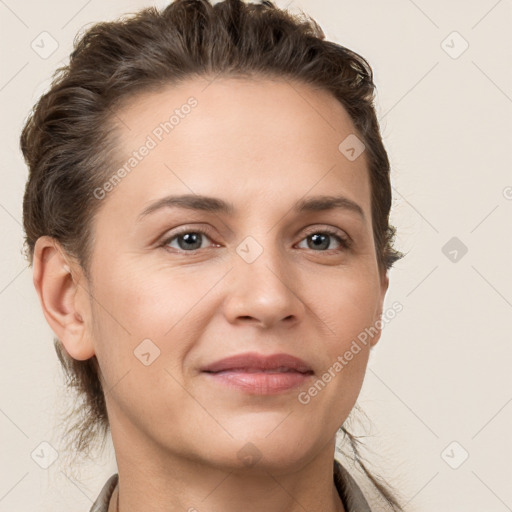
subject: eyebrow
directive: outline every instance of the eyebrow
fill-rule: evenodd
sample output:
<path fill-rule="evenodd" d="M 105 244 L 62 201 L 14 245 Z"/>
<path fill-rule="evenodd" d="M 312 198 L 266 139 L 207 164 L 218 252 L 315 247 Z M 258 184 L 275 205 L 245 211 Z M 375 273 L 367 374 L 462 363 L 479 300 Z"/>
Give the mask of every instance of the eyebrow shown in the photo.
<path fill-rule="evenodd" d="M 150 204 L 139 214 L 137 221 L 161 209 L 176 207 L 186 209 L 218 213 L 222 213 L 227 215 L 231 215 L 237 211 L 232 203 L 227 202 L 221 199 L 207 196 L 191 194 L 176 196 L 166 196 Z M 361 206 L 347 197 L 341 196 L 320 195 L 299 200 L 292 209 L 297 213 L 313 212 L 339 209 L 355 213 L 366 221 L 365 215 Z"/>

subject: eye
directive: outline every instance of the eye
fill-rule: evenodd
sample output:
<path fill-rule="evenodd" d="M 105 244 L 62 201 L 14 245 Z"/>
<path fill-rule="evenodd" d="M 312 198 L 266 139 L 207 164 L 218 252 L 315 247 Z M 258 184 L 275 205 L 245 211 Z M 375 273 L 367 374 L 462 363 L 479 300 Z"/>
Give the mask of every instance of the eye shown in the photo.
<path fill-rule="evenodd" d="M 321 229 L 317 228 L 308 232 L 301 242 L 306 241 L 308 247 L 316 252 L 339 251 L 348 250 L 351 246 L 351 240 L 347 235 L 343 235 L 340 231 L 330 228 L 325 228 Z M 185 227 L 180 231 L 175 233 L 163 240 L 160 246 L 166 248 L 170 248 L 184 252 L 193 252 L 200 249 L 203 249 L 202 242 L 206 239 L 211 241 L 209 230 L 202 228 L 193 229 L 189 227 Z M 329 248 L 333 238 L 338 242 L 338 248 Z M 172 245 L 175 241 L 178 247 Z"/>
<path fill-rule="evenodd" d="M 200 228 L 194 230 L 187 228 L 167 238 L 162 242 L 162 246 L 189 252 L 201 249 L 201 243 L 204 238 L 210 239 L 208 235 L 208 231 Z M 172 247 L 170 243 L 176 239 L 178 247 Z"/>
<path fill-rule="evenodd" d="M 319 252 L 327 252 L 324 250 L 345 250 L 350 248 L 351 243 L 348 237 L 341 235 L 341 233 L 336 230 L 328 228 L 318 229 L 309 232 L 304 240 L 306 240 L 308 248 L 312 249 L 319 253 L 318 249 L 326 249 Z M 330 242 L 333 238 L 337 240 L 342 249 L 329 249 Z"/>

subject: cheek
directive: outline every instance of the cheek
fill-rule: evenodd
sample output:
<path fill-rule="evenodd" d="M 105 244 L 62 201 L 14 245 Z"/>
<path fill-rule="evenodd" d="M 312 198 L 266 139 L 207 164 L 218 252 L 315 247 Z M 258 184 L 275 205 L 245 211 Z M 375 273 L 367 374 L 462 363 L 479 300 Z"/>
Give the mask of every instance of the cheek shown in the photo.
<path fill-rule="evenodd" d="M 101 270 L 96 274 L 94 295 L 92 301 L 98 358 L 110 363 L 109 366 L 117 369 L 113 379 L 119 378 L 118 373 L 131 367 L 140 365 L 140 355 L 150 353 L 149 359 L 154 359 L 159 366 L 165 362 L 166 367 L 173 368 L 178 367 L 195 340 L 199 338 L 209 319 L 208 313 L 204 309 L 207 303 L 201 301 L 207 290 L 213 287 L 218 279 L 217 275 L 202 276 L 186 275 L 178 270 L 153 269 L 150 265 L 116 264 L 111 271 Z"/>
<path fill-rule="evenodd" d="M 303 403 L 323 402 L 322 407 L 338 411 L 341 417 L 346 417 L 353 406 L 360 391 L 366 370 L 370 351 L 371 342 L 378 334 L 375 324 L 376 320 L 375 313 L 378 301 L 377 287 L 368 279 L 347 279 L 334 288 L 329 286 L 329 291 L 317 305 L 312 307 L 321 319 L 325 334 L 312 343 L 314 352 L 326 354 L 322 369 L 313 387 L 307 390 L 303 398 Z"/>
<path fill-rule="evenodd" d="M 191 286 L 188 280 L 178 276 L 173 276 L 170 271 L 156 271 L 142 265 L 118 265 L 114 271 L 106 273 L 97 280 L 101 283 L 98 295 L 108 308 L 103 314 L 111 317 L 109 322 L 123 327 L 125 332 L 137 337 L 151 337 L 160 338 L 170 331 L 179 319 L 184 318 L 199 298 L 201 290 L 196 286 Z"/>
<path fill-rule="evenodd" d="M 172 417 L 165 412 L 178 410 L 183 399 L 180 386 L 171 375 L 176 375 L 177 380 L 181 382 L 180 368 L 184 355 L 189 348 L 187 342 L 194 337 L 186 329 L 186 321 L 180 322 L 190 309 L 188 302 L 183 300 L 183 290 L 171 287 L 161 279 L 149 279 L 150 272 L 119 267 L 114 272 L 98 272 L 92 305 L 96 351 L 104 382 L 104 389 L 109 390 L 107 398 L 110 413 L 119 422 L 125 417 L 142 429 L 146 429 L 149 422 L 161 426 Z M 166 428 L 171 429 L 170 423 Z"/>
<path fill-rule="evenodd" d="M 377 321 L 376 314 L 378 310 L 380 293 L 377 279 L 372 277 L 372 272 L 368 269 L 366 276 L 358 273 L 347 273 L 339 277 L 324 282 L 323 290 L 318 289 L 315 300 L 311 307 L 322 322 L 325 331 L 331 341 L 329 345 L 329 351 L 334 354 L 344 351 L 350 344 L 353 339 L 359 336 L 362 340 L 366 331 Z"/>
<path fill-rule="evenodd" d="M 335 338 L 322 340 L 323 346 L 318 348 L 328 354 L 325 363 L 315 376 L 314 380 L 298 394 L 297 399 L 305 413 L 310 417 L 312 422 L 317 425 L 330 425 L 329 431 L 334 432 L 347 418 L 354 406 L 360 393 L 366 371 L 369 354 L 369 343 L 360 341 L 362 338 L 357 337 L 360 331 L 358 323 L 354 321 L 352 326 L 344 325 Z"/>

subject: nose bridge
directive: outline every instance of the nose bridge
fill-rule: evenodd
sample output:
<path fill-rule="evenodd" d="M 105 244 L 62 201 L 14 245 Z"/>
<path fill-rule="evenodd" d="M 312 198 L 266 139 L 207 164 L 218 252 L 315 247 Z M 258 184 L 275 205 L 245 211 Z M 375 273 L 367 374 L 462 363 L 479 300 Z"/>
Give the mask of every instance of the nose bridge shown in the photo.
<path fill-rule="evenodd" d="M 243 276 L 243 280 L 249 280 L 253 286 L 263 282 L 266 286 L 277 287 L 286 287 L 289 275 L 287 271 L 283 247 L 276 234 L 276 230 L 271 230 L 267 232 L 261 232 L 257 234 L 251 234 L 247 236 L 240 242 L 236 248 L 236 252 L 237 258 L 235 271 Z"/>
<path fill-rule="evenodd" d="M 297 295 L 294 286 L 297 282 L 293 275 L 293 270 L 286 260 L 282 244 L 280 244 L 275 230 L 269 230 L 246 236 L 235 248 L 233 269 L 231 273 L 232 284 L 228 301 L 229 305 L 227 311 L 232 320 L 240 316 L 253 318 L 267 325 L 290 316 L 299 316 L 303 306 Z"/>

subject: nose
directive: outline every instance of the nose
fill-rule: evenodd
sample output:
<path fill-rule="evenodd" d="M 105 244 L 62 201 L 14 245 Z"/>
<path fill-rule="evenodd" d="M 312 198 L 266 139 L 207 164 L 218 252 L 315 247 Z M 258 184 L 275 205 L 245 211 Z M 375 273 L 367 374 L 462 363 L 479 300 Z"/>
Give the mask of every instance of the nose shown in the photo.
<path fill-rule="evenodd" d="M 301 297 L 301 291 L 295 288 L 299 282 L 293 268 L 287 263 L 282 253 L 276 248 L 271 248 L 267 245 L 259 256 L 250 263 L 236 252 L 233 257 L 233 267 L 227 276 L 226 293 L 224 304 L 224 314 L 230 323 L 251 322 L 255 325 L 264 328 L 275 326 L 281 322 L 290 326 L 295 324 L 303 317 L 305 310 L 305 305 Z"/>

